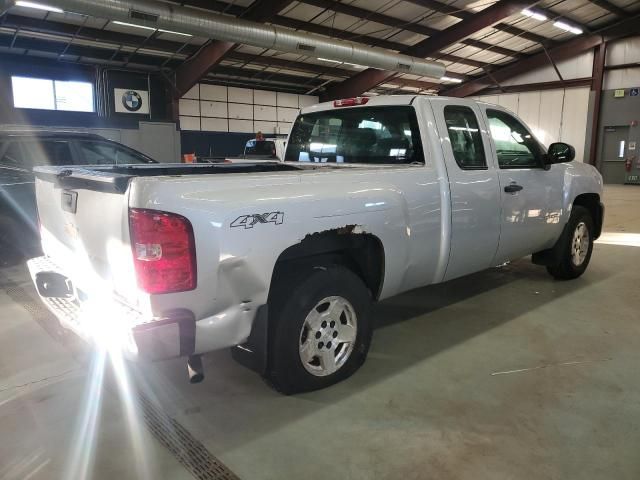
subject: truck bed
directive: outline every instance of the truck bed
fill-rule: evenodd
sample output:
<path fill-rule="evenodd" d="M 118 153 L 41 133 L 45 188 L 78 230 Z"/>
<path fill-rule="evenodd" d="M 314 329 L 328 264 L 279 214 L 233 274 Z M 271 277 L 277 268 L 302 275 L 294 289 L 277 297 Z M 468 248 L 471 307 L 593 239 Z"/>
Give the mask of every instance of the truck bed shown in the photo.
<path fill-rule="evenodd" d="M 97 166 L 81 168 L 41 167 L 34 169 L 36 177 L 45 180 L 51 181 L 63 188 L 89 188 L 93 190 L 105 192 L 125 193 L 130 179 L 137 177 L 201 175 L 243 173 L 261 173 L 291 171 L 298 171 L 302 168 L 292 165 L 274 162 L 272 163 L 262 162 L 248 163 L 196 164 L 165 164 Z"/>

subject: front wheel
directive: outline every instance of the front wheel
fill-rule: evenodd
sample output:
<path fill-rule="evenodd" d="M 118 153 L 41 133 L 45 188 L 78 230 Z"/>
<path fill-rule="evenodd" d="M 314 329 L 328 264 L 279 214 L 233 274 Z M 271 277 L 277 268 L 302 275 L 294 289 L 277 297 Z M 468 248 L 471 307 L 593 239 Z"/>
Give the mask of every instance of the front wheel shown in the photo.
<path fill-rule="evenodd" d="M 590 213 L 586 208 L 579 206 L 574 206 L 565 232 L 559 241 L 561 252 L 559 264 L 547 267 L 548 272 L 557 279 L 565 280 L 577 278 L 583 274 L 589 264 L 593 249 L 594 233 L 594 224 Z"/>
<path fill-rule="evenodd" d="M 370 345 L 372 330 L 369 314 L 371 302 L 371 294 L 360 278 L 350 270 L 338 265 L 313 268 L 302 282 L 283 288 L 273 301 L 274 324 L 270 346 L 270 366 L 267 378 L 274 388 L 282 393 L 290 394 L 319 389 L 336 383 L 352 375 L 364 362 Z"/>

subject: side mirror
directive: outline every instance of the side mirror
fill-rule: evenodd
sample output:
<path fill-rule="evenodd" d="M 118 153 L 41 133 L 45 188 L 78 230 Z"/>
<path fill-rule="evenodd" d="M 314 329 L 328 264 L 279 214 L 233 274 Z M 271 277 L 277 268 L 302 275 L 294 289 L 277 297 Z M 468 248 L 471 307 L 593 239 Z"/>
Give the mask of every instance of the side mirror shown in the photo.
<path fill-rule="evenodd" d="M 549 165 L 559 163 L 569 162 L 575 159 L 575 150 L 572 146 L 562 142 L 557 142 L 551 144 L 548 149 L 547 156 L 547 164 Z"/>

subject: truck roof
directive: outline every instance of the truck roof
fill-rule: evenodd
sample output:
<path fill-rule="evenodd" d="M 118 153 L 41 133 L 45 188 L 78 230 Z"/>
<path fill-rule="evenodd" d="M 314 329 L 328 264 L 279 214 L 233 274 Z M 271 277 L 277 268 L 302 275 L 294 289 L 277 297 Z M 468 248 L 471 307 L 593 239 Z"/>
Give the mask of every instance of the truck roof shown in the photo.
<path fill-rule="evenodd" d="M 402 105 L 410 105 L 416 97 L 435 98 L 442 100 L 446 100 L 450 98 L 457 101 L 466 100 L 466 101 L 480 104 L 493 105 L 493 104 L 468 98 L 448 97 L 424 95 L 417 95 L 382 95 L 367 97 L 368 99 L 365 106 L 379 106 Z M 331 110 L 335 108 L 351 108 L 359 106 L 357 105 L 340 107 L 336 107 L 333 100 L 328 102 L 324 102 L 301 109 L 301 114 L 307 114 L 318 111 Z M 353 97 L 356 98 L 363 98 L 361 97 Z"/>

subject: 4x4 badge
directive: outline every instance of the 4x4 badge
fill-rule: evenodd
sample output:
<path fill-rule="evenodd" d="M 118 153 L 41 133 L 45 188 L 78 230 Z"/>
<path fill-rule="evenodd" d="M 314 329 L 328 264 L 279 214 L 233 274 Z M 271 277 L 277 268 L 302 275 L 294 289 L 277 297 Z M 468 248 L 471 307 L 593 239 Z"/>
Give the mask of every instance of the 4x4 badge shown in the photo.
<path fill-rule="evenodd" d="M 243 227 L 246 229 L 253 228 L 255 224 L 263 223 L 261 224 L 273 223 L 276 225 L 282 224 L 284 219 L 284 212 L 270 212 L 270 213 L 243 215 L 235 219 L 230 225 L 230 227 Z"/>

